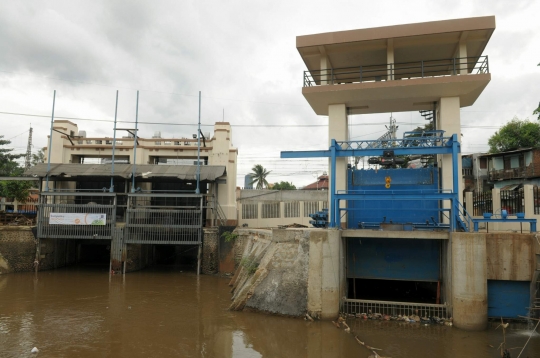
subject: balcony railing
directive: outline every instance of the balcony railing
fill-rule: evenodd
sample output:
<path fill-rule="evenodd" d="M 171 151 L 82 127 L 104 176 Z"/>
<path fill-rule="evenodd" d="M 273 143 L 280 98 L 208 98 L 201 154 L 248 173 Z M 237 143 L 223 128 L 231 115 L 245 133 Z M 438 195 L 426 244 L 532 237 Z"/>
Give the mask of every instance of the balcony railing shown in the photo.
<path fill-rule="evenodd" d="M 516 168 L 499 170 L 495 170 L 489 171 L 489 177 L 490 181 L 509 179 L 516 179 L 536 177 L 540 176 L 540 166 L 539 166 L 532 163 L 525 167 Z"/>
<path fill-rule="evenodd" d="M 369 82 L 412 79 L 417 78 L 450 76 L 460 74 L 462 69 L 466 70 L 468 74 L 480 74 L 489 73 L 488 55 L 478 57 L 469 57 L 422 61 L 395 63 L 353 67 L 327 69 L 308 71 L 304 71 L 304 87 L 308 87 L 320 85 L 328 85 Z"/>

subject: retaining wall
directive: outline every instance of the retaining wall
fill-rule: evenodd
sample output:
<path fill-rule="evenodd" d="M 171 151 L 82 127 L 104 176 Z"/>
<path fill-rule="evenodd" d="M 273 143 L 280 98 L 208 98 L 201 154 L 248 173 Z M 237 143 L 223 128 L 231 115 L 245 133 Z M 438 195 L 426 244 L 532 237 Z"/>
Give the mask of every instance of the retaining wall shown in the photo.
<path fill-rule="evenodd" d="M 8 226 L 2 226 L 0 229 L 0 274 L 15 272 L 33 271 L 34 267 L 34 262 L 36 254 L 36 240 L 35 240 L 30 227 Z"/>
<path fill-rule="evenodd" d="M 243 254 L 231 283 L 233 296 L 230 309 L 235 310 L 249 309 L 276 314 L 292 316 L 303 316 L 308 312 L 315 317 L 334 319 L 338 315 L 341 284 L 340 255 L 340 235 L 338 230 L 304 229 L 276 229 L 270 230 L 238 229 L 239 238 L 243 240 Z"/>

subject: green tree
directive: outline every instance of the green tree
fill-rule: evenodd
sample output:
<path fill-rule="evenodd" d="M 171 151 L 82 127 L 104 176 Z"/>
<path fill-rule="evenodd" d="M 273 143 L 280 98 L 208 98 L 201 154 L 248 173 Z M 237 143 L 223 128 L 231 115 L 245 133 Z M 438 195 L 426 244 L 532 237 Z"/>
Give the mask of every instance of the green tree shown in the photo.
<path fill-rule="evenodd" d="M 0 138 L 0 176 L 14 176 L 22 174 L 23 170 L 15 160 L 20 158 L 24 156 L 24 154 L 12 154 L 13 149 L 2 147 L 11 143 L 11 141 L 2 139 L 5 136 L 1 135 Z"/>
<path fill-rule="evenodd" d="M 45 157 L 43 149 L 39 149 L 37 153 L 33 153 L 32 155 L 32 159 L 31 161 L 32 165 L 34 165 L 45 162 Z"/>
<path fill-rule="evenodd" d="M 538 108 L 533 111 L 533 115 L 538 115 L 538 118 L 536 119 L 540 120 L 540 102 Z"/>
<path fill-rule="evenodd" d="M 33 187 L 33 183 L 29 181 L 11 180 L 0 181 L 0 197 L 4 197 L 17 200 L 18 202 L 25 203 L 29 196 L 29 189 Z"/>
<path fill-rule="evenodd" d="M 256 184 L 256 189 L 263 189 L 264 187 L 268 187 L 268 183 L 266 179 L 266 178 L 271 171 L 267 171 L 262 165 L 258 164 L 252 168 L 252 173 L 249 174 L 251 174 L 253 179 L 252 178 L 251 184 Z"/>
<path fill-rule="evenodd" d="M 527 119 L 522 121 L 515 116 L 512 120 L 502 127 L 494 135 L 489 138 L 488 142 L 490 149 L 490 153 L 497 153 L 529 147 L 538 147 L 540 144 L 540 123 L 535 122 L 531 122 Z"/>
<path fill-rule="evenodd" d="M 291 183 L 284 181 L 280 181 L 282 182 L 277 183 L 276 182 L 272 188 L 274 190 L 296 190 L 296 186 Z"/>

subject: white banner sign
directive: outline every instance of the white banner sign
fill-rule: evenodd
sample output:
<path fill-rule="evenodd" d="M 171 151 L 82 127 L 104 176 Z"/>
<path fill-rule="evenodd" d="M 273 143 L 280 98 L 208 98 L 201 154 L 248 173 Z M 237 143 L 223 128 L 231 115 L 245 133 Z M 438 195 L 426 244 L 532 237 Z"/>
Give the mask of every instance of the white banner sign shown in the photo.
<path fill-rule="evenodd" d="M 93 225 L 104 226 L 106 223 L 106 214 L 86 213 L 50 213 L 50 217 L 49 224 L 54 225 L 54 224 L 65 225 Z"/>

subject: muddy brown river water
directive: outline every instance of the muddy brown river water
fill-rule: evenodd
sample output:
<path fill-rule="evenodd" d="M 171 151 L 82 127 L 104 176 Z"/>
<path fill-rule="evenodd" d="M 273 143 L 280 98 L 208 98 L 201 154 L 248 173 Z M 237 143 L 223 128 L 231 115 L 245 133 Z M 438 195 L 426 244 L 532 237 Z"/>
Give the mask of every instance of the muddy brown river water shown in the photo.
<path fill-rule="evenodd" d="M 32 273 L 1 275 L 0 280 L 0 357 L 247 357 L 289 357 L 294 358 L 367 357 L 372 353 L 354 340 L 353 333 L 372 347 L 382 348 L 381 355 L 394 358 L 405 357 L 423 358 L 434 357 L 501 357 L 495 349 L 502 340 L 502 332 L 493 328 L 483 332 L 465 332 L 452 327 L 373 321 L 350 320 L 352 335 L 336 328 L 329 322 L 309 322 L 302 320 L 255 313 L 226 311 L 230 301 L 228 279 L 215 276 L 197 276 L 193 273 L 174 270 L 148 270 L 127 274 L 125 280 L 120 276 L 108 277 L 107 268 L 92 266 L 80 266 L 66 269 L 40 272 L 37 278 Z M 506 338 L 509 347 L 522 347 L 530 336 L 527 325 L 511 325 Z M 540 357 L 540 335 L 534 334 L 521 357 Z M 517 357 L 521 349 L 512 349 L 512 357 Z M 38 354 L 29 353 L 33 347 L 40 349 Z"/>

